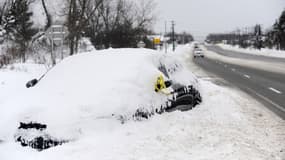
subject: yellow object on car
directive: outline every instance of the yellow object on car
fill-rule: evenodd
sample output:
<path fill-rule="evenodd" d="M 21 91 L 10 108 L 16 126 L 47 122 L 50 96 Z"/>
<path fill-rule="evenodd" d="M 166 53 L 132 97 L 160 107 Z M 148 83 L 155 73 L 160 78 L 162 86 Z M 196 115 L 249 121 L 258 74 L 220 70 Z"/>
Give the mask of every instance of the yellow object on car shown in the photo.
<path fill-rule="evenodd" d="M 157 92 L 161 91 L 161 90 L 166 88 L 164 79 L 162 75 L 159 75 L 157 78 L 157 80 L 155 84 L 155 91 Z"/>
<path fill-rule="evenodd" d="M 170 87 L 171 83 L 171 81 L 165 81 L 163 76 L 162 74 L 158 76 L 154 87 L 155 87 L 155 92 L 159 92 L 165 94 L 165 95 L 169 95 L 172 93 L 166 88 Z"/>

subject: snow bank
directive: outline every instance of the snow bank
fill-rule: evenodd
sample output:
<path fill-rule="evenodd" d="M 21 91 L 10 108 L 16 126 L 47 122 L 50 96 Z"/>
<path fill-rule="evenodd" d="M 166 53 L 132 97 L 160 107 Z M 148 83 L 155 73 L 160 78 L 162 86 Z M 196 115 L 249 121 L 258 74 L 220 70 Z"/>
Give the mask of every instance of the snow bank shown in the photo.
<path fill-rule="evenodd" d="M 257 60 L 247 60 L 245 61 L 242 59 L 235 58 L 224 56 L 221 55 L 212 51 L 207 50 L 205 47 L 202 47 L 205 52 L 205 56 L 208 58 L 214 59 L 220 61 L 237 65 L 241 65 L 246 66 L 251 68 L 260 69 L 261 69 L 260 66 L 267 66 L 262 68 L 263 70 L 271 72 L 285 74 L 285 69 L 284 71 L 285 64 L 283 63 L 277 63 L 277 62 L 273 64 L 272 62 L 265 62 Z"/>
<path fill-rule="evenodd" d="M 278 50 L 274 49 L 263 48 L 260 50 L 252 48 L 248 48 L 246 49 L 237 47 L 239 46 L 235 46 L 224 44 L 219 44 L 217 45 L 226 50 L 230 50 L 239 52 L 249 54 L 260 55 L 272 57 L 285 58 L 285 51 Z"/>

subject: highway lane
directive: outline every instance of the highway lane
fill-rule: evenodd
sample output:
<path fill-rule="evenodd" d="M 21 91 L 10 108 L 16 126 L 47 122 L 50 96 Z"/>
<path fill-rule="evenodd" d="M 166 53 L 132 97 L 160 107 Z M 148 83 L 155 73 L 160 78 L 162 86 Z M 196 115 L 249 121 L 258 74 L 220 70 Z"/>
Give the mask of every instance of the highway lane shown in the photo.
<path fill-rule="evenodd" d="M 252 60 L 256 60 L 265 62 L 278 63 L 284 63 L 285 65 L 285 58 L 281 58 L 265 56 L 260 55 L 248 54 L 235 51 L 225 50 L 218 46 L 214 45 L 206 45 L 208 46 L 204 46 L 208 49 L 206 50 L 212 51 L 221 55 L 229 57 L 243 59 Z"/>
<path fill-rule="evenodd" d="M 285 120 L 285 74 L 272 73 L 270 72 L 237 65 L 227 63 L 216 60 L 211 59 L 207 58 L 195 58 L 193 62 L 205 70 L 214 74 L 222 78 L 227 81 L 234 86 L 238 87 L 252 96 L 261 102 L 271 110 Z"/>

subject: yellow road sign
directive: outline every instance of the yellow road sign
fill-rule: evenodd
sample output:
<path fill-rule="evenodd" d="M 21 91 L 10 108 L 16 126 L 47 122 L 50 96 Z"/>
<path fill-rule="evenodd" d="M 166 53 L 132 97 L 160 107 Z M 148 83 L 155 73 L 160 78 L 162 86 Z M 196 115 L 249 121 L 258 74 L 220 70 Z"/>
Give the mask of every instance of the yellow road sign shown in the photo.
<path fill-rule="evenodd" d="M 161 42 L 160 38 L 154 38 L 153 40 L 154 44 L 156 44 L 157 45 L 161 43 Z"/>

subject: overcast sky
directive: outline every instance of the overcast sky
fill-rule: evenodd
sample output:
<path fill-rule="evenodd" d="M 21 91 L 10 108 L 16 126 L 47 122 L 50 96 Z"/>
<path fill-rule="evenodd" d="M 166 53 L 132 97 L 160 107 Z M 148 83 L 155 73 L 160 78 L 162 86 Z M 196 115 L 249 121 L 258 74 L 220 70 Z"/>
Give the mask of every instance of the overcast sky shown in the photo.
<path fill-rule="evenodd" d="M 196 39 L 201 39 L 209 33 L 215 33 L 219 32 L 220 33 L 232 31 L 238 28 L 255 26 L 253 25 L 258 24 L 262 24 L 263 28 L 267 28 L 271 26 L 280 15 L 283 9 L 285 9 L 285 0 L 155 0 L 157 5 L 156 7 L 156 11 L 158 19 L 155 26 L 155 32 L 164 32 L 165 21 L 167 21 L 168 26 L 167 29 L 170 30 L 170 21 L 174 20 L 176 24 L 176 28 L 178 32 L 185 31 L 192 33 Z"/>

